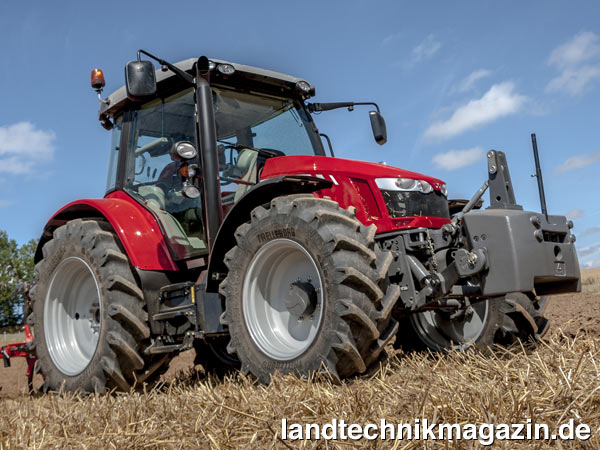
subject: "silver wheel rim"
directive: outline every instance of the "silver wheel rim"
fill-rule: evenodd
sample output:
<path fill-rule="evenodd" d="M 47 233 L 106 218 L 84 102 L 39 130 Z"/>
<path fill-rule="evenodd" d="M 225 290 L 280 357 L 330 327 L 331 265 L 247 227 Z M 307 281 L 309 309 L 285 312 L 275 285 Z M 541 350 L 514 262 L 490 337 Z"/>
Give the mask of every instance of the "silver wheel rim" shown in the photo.
<path fill-rule="evenodd" d="M 323 287 L 318 267 L 314 259 L 302 245 L 289 239 L 275 239 L 263 246 L 253 257 L 244 278 L 242 293 L 243 297 L 242 304 L 245 324 L 253 341 L 264 354 L 276 360 L 286 361 L 296 358 L 306 351 L 314 341 L 318 333 L 323 313 Z M 313 311 L 299 313 L 290 308 L 290 296 L 295 285 L 300 282 L 310 290 Z"/>
<path fill-rule="evenodd" d="M 89 364 L 96 350 L 98 344 L 101 322 L 101 309 L 100 294 L 97 280 L 91 268 L 83 259 L 76 257 L 69 257 L 62 261 L 55 270 L 51 279 L 46 297 L 44 308 L 44 331 L 46 343 L 51 359 L 59 370 L 67 376 L 75 376 L 82 372 Z"/>
<path fill-rule="evenodd" d="M 473 313 L 470 318 L 454 319 L 450 319 L 448 313 L 432 310 L 414 314 L 409 317 L 413 327 L 423 342 L 431 348 L 438 350 L 444 350 L 448 349 L 463 350 L 472 346 L 481 335 L 486 325 L 489 311 L 489 306 L 488 301 L 481 301 L 469 306 L 473 309 Z"/>

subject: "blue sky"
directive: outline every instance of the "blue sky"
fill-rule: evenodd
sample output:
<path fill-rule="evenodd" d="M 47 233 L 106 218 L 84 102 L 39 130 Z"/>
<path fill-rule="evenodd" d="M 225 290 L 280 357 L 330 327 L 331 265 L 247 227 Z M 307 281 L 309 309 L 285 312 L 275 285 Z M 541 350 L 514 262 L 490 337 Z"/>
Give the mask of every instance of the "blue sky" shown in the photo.
<path fill-rule="evenodd" d="M 568 214 L 574 221 L 582 266 L 600 266 L 600 202 L 596 193 L 600 171 L 600 3 L 587 1 L 473 2 L 335 1 L 323 2 L 156 2 L 148 1 L 116 2 L 1 2 L 0 16 L 0 227 L 20 243 L 39 236 L 46 220 L 65 203 L 78 198 L 103 196 L 110 136 L 97 122 L 98 103 L 88 81 L 91 68 L 102 67 L 107 79 L 106 94 L 123 85 L 123 68 L 139 47 L 172 61 L 203 55 L 266 68 L 305 78 L 316 86 L 316 101 L 377 101 L 387 121 L 388 143 L 380 148 L 371 138 L 367 109 L 330 111 L 315 117 L 318 127 L 331 136 L 336 155 L 386 163 L 446 179 L 451 197 L 469 198 L 486 178 L 485 152 L 493 147 L 507 154 L 518 202 L 532 210 L 540 210 L 529 134 L 537 133 L 550 213 Z"/>

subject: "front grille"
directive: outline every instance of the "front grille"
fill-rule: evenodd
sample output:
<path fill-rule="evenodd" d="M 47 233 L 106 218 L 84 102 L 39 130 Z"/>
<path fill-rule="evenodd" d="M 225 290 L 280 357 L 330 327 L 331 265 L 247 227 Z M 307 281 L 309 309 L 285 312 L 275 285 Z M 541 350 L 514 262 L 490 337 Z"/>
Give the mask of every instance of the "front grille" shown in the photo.
<path fill-rule="evenodd" d="M 447 198 L 437 191 L 434 191 L 428 194 L 414 191 L 395 191 L 381 190 L 389 214 L 391 218 L 403 217 L 422 216 L 450 218 Z"/>

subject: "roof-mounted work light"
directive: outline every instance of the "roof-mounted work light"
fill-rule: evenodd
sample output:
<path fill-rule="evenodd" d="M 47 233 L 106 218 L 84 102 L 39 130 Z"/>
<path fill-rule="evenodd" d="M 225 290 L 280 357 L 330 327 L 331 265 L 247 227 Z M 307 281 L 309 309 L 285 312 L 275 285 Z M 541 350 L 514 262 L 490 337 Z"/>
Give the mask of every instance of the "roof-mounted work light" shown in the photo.
<path fill-rule="evenodd" d="M 315 94 L 315 87 L 306 81 L 302 80 L 301 80 L 296 83 L 296 88 L 306 95 L 310 96 L 314 96 Z"/>
<path fill-rule="evenodd" d="M 220 64 L 217 66 L 217 70 L 224 75 L 231 75 L 235 73 L 235 68 L 230 64 Z"/>

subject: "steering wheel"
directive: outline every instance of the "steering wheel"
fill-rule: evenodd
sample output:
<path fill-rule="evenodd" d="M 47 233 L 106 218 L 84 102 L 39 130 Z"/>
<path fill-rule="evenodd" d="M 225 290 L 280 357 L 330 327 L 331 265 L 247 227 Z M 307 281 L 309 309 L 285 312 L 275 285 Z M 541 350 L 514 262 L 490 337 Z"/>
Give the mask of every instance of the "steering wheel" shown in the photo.
<path fill-rule="evenodd" d="M 229 163 L 220 164 L 221 173 L 220 180 L 220 185 L 225 186 L 229 185 L 234 182 L 244 174 L 236 167 L 237 159 L 234 160 L 233 151 L 239 149 L 234 145 L 225 145 L 222 147 L 222 151 L 224 154 L 226 150 L 229 150 Z"/>
<path fill-rule="evenodd" d="M 236 183 L 245 174 L 239 168 L 234 165 L 228 165 L 222 172 L 220 179 L 221 186 L 226 186 L 232 183 Z"/>
<path fill-rule="evenodd" d="M 141 175 L 146 167 L 147 160 L 145 155 L 143 153 L 136 156 L 135 161 L 135 167 L 134 171 L 135 175 Z"/>

